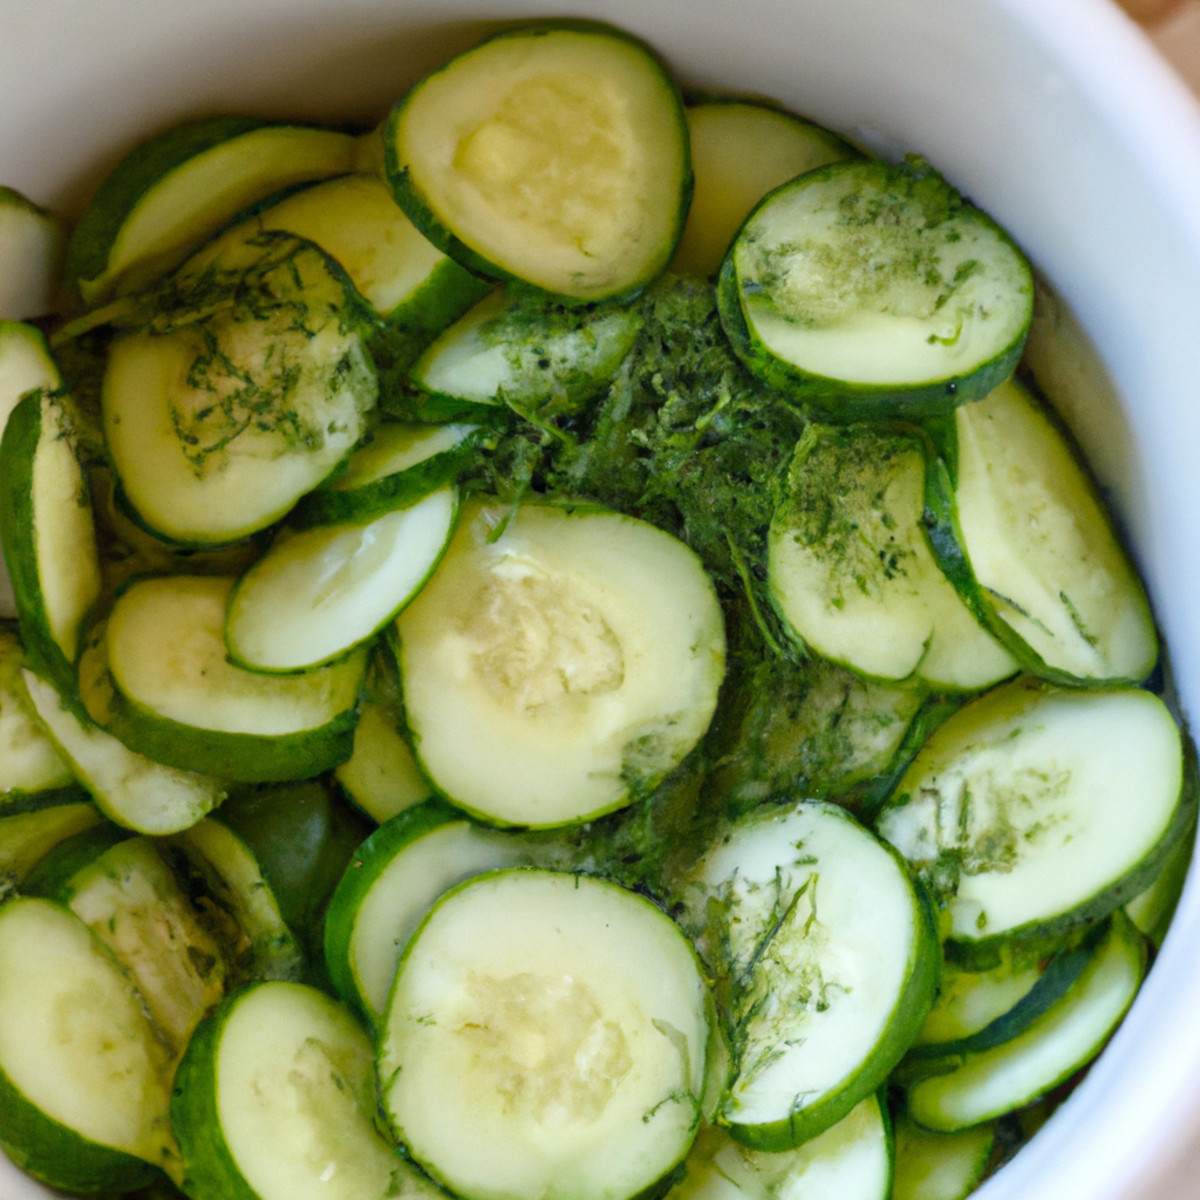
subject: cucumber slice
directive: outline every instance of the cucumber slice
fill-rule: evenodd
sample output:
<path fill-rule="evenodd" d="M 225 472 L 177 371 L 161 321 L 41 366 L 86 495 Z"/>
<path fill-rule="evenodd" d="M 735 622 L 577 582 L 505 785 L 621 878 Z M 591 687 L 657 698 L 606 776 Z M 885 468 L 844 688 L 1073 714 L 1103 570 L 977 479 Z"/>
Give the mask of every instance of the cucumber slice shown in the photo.
<path fill-rule="evenodd" d="M 694 193 L 682 237 L 670 267 L 673 271 L 703 277 L 715 276 L 732 241 L 747 216 L 768 192 L 805 172 L 830 163 L 860 157 L 857 151 L 848 143 L 827 130 L 782 109 L 760 102 L 741 99 L 719 98 L 688 106 L 685 111 L 695 182 Z"/>
<path fill-rule="evenodd" d="M 739 1144 L 717 1125 L 704 1127 L 684 1165 L 682 1178 L 667 1194 L 667 1200 L 832 1200 L 891 1200 L 892 1163 L 890 1123 L 878 1096 L 868 1096 L 831 1128 L 792 1150 L 775 1153 L 756 1152 Z"/>
<path fill-rule="evenodd" d="M 65 398 L 53 392 L 37 391 L 26 395 L 11 412 L 0 443 L 0 534 L 29 660 L 65 688 L 72 688 L 83 625 L 101 592 L 101 579 L 94 523 L 86 479 L 75 450 L 74 418 Z"/>
<path fill-rule="evenodd" d="M 1024 678 L 996 689 L 960 710 L 935 732 L 908 769 L 877 822 L 878 833 L 896 846 L 928 884 L 946 914 L 949 937 L 962 951 L 979 961 L 1011 939 L 1054 935 L 1104 916 L 1136 894 L 1151 880 L 1193 814 L 1182 794 L 1181 733 L 1159 697 L 1133 688 L 1107 692 L 1068 692 Z"/>
<path fill-rule="evenodd" d="M 1182 833 L 1157 875 L 1148 887 L 1123 906 L 1126 915 L 1156 949 L 1160 949 L 1184 888 L 1195 845 L 1194 829 L 1189 828 Z"/>
<path fill-rule="evenodd" d="M 236 230 L 195 256 L 159 291 L 143 302 L 145 325 L 114 340 L 106 364 L 101 399 L 105 441 L 126 500 L 144 525 L 166 540 L 200 547 L 232 542 L 276 522 L 302 496 L 331 474 L 365 432 L 366 414 L 375 404 L 378 381 L 366 350 L 361 305 L 340 269 L 313 245 L 277 232 L 249 237 Z"/>
<path fill-rule="evenodd" d="M 890 414 L 913 417 L 937 414 L 985 395 L 1011 374 L 1017 364 L 1032 315 L 1033 285 L 1030 267 L 1005 233 L 918 159 L 899 166 L 864 160 L 834 164 L 808 173 L 771 193 L 745 222 L 722 266 L 717 290 L 722 322 L 737 354 L 763 381 L 791 395 L 817 419 L 842 423 Z"/>
<path fill-rule="evenodd" d="M 410 222 L 380 178 L 361 175 L 347 175 L 307 187 L 259 213 L 254 220 L 261 228 L 285 230 L 317 244 L 343 267 L 362 296 L 381 319 L 381 327 L 371 338 L 372 353 L 378 367 L 391 371 L 404 370 L 439 333 L 485 294 L 489 286 L 433 246 Z"/>
<path fill-rule="evenodd" d="M 282 531 L 269 550 L 235 585 L 229 599 L 225 636 L 231 662 L 252 671 L 272 673 L 307 671 L 340 658 L 378 632 L 417 594 L 434 569 L 448 544 L 458 509 L 457 490 L 448 485 L 409 505 L 363 523 L 326 525 L 305 531 Z"/>
<path fill-rule="evenodd" d="M 722 617 L 713 586 L 690 549 L 652 525 L 614 513 L 544 504 L 509 510 L 479 502 L 467 508 L 439 570 L 398 620 L 404 701 L 418 759 L 437 789 L 456 804 L 492 823 L 545 827 L 578 821 L 622 807 L 677 765 L 702 736 L 713 713 L 725 662 Z"/>
<path fill-rule="evenodd" d="M 643 312 L 638 306 L 613 304 L 580 309 L 501 289 L 480 302 L 439 336 L 414 364 L 409 378 L 445 410 L 471 412 L 473 406 L 508 406 L 536 421 L 578 412 L 611 381 L 642 330 Z"/>
<path fill-rule="evenodd" d="M 718 985 L 718 1001 L 733 1054 L 733 1069 L 717 1117 L 739 1141 L 757 1150 L 778 1151 L 797 1145 L 831 1127 L 882 1084 L 904 1054 L 933 1002 L 939 959 L 936 929 L 929 903 L 913 887 L 901 859 L 834 804 L 805 802 L 753 811 L 725 829 L 680 887 L 689 929 L 698 932 L 700 951 Z"/>
<path fill-rule="evenodd" d="M 44 858 L 64 841 L 99 824 L 102 817 L 94 805 L 80 802 L 63 804 L 26 813 L 0 816 L 0 898 L 25 881 Z"/>
<path fill-rule="evenodd" d="M 145 837 L 125 837 L 105 849 L 56 888 L 52 898 L 68 906 L 108 948 L 134 984 L 155 1027 L 173 1055 L 181 1054 L 195 1026 L 224 995 L 226 972 L 221 949 L 203 925 L 152 841 Z"/>
<path fill-rule="evenodd" d="M 467 267 L 495 276 L 523 280 L 546 291 L 583 302 L 634 294 L 658 274 L 668 262 L 680 234 L 692 187 L 683 109 L 673 80 L 646 46 L 629 35 L 594 23 L 558 21 L 509 30 L 458 56 L 416 85 L 392 111 L 384 132 L 387 178 L 401 207 L 429 239 Z"/>
<path fill-rule="evenodd" d="M 1024 387 L 1011 380 L 980 402 L 962 408 L 934 431 L 941 443 L 942 461 L 927 473 L 927 506 L 936 522 L 931 541 L 948 576 L 1028 671 L 1061 683 L 1086 685 L 1141 680 L 1149 676 L 1157 657 L 1157 636 L 1147 598 L 1138 575 L 1122 549 L 1093 484 L 1055 421 Z"/>
<path fill-rule="evenodd" d="M 996 1140 L 994 1125 L 984 1124 L 955 1133 L 939 1133 L 923 1129 L 902 1112 L 895 1117 L 895 1164 L 892 1200 L 964 1200 L 979 1185 L 988 1167 Z"/>
<path fill-rule="evenodd" d="M 15 631 L 0 626 L 0 814 L 8 814 L 60 802 L 65 794 L 75 790 L 75 776 L 51 740 L 36 721 L 21 676 L 26 657 Z"/>
<path fill-rule="evenodd" d="M 419 767 L 410 747 L 386 707 L 380 704 L 365 701 L 360 704 L 360 716 L 355 730 L 353 750 L 349 759 L 335 768 L 335 778 L 354 805 L 379 824 L 428 799 L 433 795 L 433 789 Z"/>
<path fill-rule="evenodd" d="M 350 456 L 344 472 L 324 486 L 306 495 L 289 516 L 289 523 L 299 529 L 315 525 L 368 520 L 409 505 L 453 482 L 465 464 L 473 457 L 482 438 L 479 426 L 469 424 L 419 425 L 387 421 L 376 428 L 365 443 Z"/>
<path fill-rule="evenodd" d="M 191 1200 L 293 1200 L 320 1196 L 330 1200 L 359 1200 L 397 1196 L 421 1200 L 441 1200 L 442 1193 L 394 1154 L 376 1128 L 371 1043 L 349 1012 L 319 991 L 291 982 L 266 982 L 244 989 L 223 1005 L 197 1032 L 180 1066 L 170 1110 L 184 1159 L 184 1187 Z"/>
<path fill-rule="evenodd" d="M 90 306 L 114 294 L 138 290 L 164 275 L 247 206 L 298 183 L 343 174 L 353 169 L 357 145 L 350 135 L 309 126 L 265 122 L 238 116 L 186 123 L 137 145 L 109 174 L 75 228 L 67 250 L 66 277 Z"/>
<path fill-rule="evenodd" d="M 191 766 L 229 780 L 268 782 L 308 778 L 345 760 L 351 751 L 358 691 L 365 669 L 365 654 L 358 652 L 329 665 L 295 676 L 270 676 L 244 670 L 227 661 L 224 624 L 233 581 L 219 577 L 171 576 L 138 580 L 119 597 L 110 614 L 99 650 L 111 674 L 84 697 L 104 725 L 133 749 L 169 766 Z"/>
<path fill-rule="evenodd" d="M 636 1196 L 669 1172 L 685 1155 L 696 1133 L 704 1089 L 709 1032 L 707 995 L 693 950 L 676 926 L 645 898 L 595 878 L 528 868 L 479 875 L 443 897 L 408 944 L 389 1002 L 378 1058 L 383 1110 L 411 1155 L 437 1179 L 466 1200 L 543 1197 L 547 1200 L 621 1200 Z"/>
<path fill-rule="evenodd" d="M 1106 936 L 1093 953 L 1089 965 L 1067 994 L 1017 1037 L 995 1048 L 965 1056 L 953 1071 L 918 1081 L 907 1092 L 908 1111 L 915 1121 L 929 1129 L 950 1132 L 975 1126 L 1033 1102 L 1079 1070 L 1099 1052 L 1133 1000 L 1143 976 L 1146 962 L 1145 943 L 1125 918 L 1117 912 Z"/>
<path fill-rule="evenodd" d="M 1016 673 L 1017 663 L 979 622 L 937 566 L 923 528 L 924 454 L 920 438 L 903 431 L 856 426 L 848 429 L 811 424 L 801 439 L 789 470 L 786 493 L 771 522 L 768 543 L 768 585 L 777 608 L 796 634 L 817 652 L 865 675 L 894 681 L 911 679 L 940 689 L 979 690 Z"/>
<path fill-rule="evenodd" d="M 62 224 L 51 214 L 33 203 L 12 188 L 0 186 L 0 322 L 41 317 L 53 311 L 57 298 L 57 284 L 66 241 Z"/>
<path fill-rule="evenodd" d="M 231 828 L 214 820 L 204 820 L 164 841 L 163 851 L 178 877 L 182 880 L 228 963 L 228 985 L 231 990 L 253 980 L 299 980 L 306 970 L 305 953 L 282 916 L 278 902 L 253 852 Z"/>
<path fill-rule="evenodd" d="M 380 827 L 362 844 L 331 898 L 325 923 L 325 954 L 331 978 L 340 995 L 376 1025 L 381 1021 L 398 964 L 408 940 L 435 902 L 454 886 L 485 871 L 534 863 L 533 846 L 519 835 L 479 826 L 440 801 L 434 800 L 408 810 Z"/>
<path fill-rule="evenodd" d="M 74 914 L 42 898 L 16 898 L 0 906 L 0 1145 L 18 1165 L 52 1186 L 83 1192 L 124 1191 L 151 1181 L 170 1156 L 171 1139 L 167 1123 L 168 1075 L 166 1057 L 131 985 L 104 946 Z"/>
<path fill-rule="evenodd" d="M 165 766 L 133 752 L 108 732 L 75 714 L 70 705 L 52 685 L 27 670 L 23 672 L 24 684 L 39 721 L 48 731 L 78 779 L 104 814 L 115 823 L 151 835 L 165 835 L 192 825 L 225 799 L 225 785 L 217 780 L 186 770 Z"/>
<path fill-rule="evenodd" d="M 12 320 L 0 320 L 0 431 L 1 433 L 18 401 L 28 392 L 39 389 L 46 391 L 57 391 L 63 387 L 62 378 L 41 331 L 32 325 Z"/>

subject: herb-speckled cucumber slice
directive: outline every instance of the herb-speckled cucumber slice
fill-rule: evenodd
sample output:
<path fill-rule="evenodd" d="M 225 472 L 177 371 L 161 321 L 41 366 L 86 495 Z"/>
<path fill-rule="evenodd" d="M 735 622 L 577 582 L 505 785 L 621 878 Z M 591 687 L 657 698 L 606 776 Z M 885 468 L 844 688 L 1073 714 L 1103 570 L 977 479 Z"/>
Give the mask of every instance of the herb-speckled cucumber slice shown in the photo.
<path fill-rule="evenodd" d="M 390 1123 L 415 1160 L 460 1196 L 551 1200 L 622 1200 L 639 1195 L 670 1172 L 690 1148 L 699 1124 L 710 1036 L 708 995 L 692 947 L 669 918 L 645 898 L 594 877 L 522 868 L 479 875 L 444 896 L 408 943 L 388 1004 L 378 1057 L 382 1104 Z"/>
<path fill-rule="evenodd" d="M 418 83 L 394 109 L 383 131 L 387 177 L 398 202 L 428 239 L 466 266 L 498 277 L 519 279 L 566 298 L 585 302 L 634 294 L 667 264 L 680 234 L 692 188 L 688 144 L 681 102 L 669 74 L 644 44 L 627 34 L 591 22 L 549 22 L 504 32 L 456 58 Z"/>
<path fill-rule="evenodd" d="M 1117 536 L 1095 488 L 1056 422 L 1023 385 L 1010 380 L 979 402 L 962 407 L 949 419 L 931 427 L 941 453 L 927 472 L 926 504 L 931 517 L 931 543 L 949 579 L 1027 670 L 1060 683 L 1090 685 L 1146 679 L 1157 660 L 1157 635 L 1145 591 Z"/>
<path fill-rule="evenodd" d="M 820 420 L 843 422 L 889 415 L 928 416 L 983 396 L 1009 376 L 1017 364 L 1032 315 L 1033 287 L 1031 269 L 1007 235 L 984 214 L 968 204 L 926 164 L 916 161 L 897 166 L 866 160 L 840 163 L 812 171 L 770 193 L 747 220 L 721 266 L 718 288 L 722 322 L 737 353 L 751 370 L 792 397 Z"/>
<path fill-rule="evenodd" d="M 109 174 L 75 228 L 68 247 L 65 275 L 90 306 L 114 293 L 140 289 L 177 265 L 187 254 L 251 204 L 296 184 L 352 171 L 357 151 L 354 138 L 346 134 L 310 126 L 266 122 L 244 117 L 227 117 L 186 123 L 137 145 Z"/>
<path fill-rule="evenodd" d="M 331 664 L 298 675 L 276 676 L 247 671 L 228 661 L 224 632 L 225 616 L 233 581 L 226 578 L 178 575 L 140 580 L 129 586 L 116 601 L 95 650 L 103 666 L 84 698 L 93 716 L 136 751 L 170 766 L 190 766 L 228 780 L 266 782 L 309 778 L 349 757 L 357 714 L 357 697 L 367 661 L 360 650 Z"/>
<path fill-rule="evenodd" d="M 920 1080 L 907 1091 L 907 1107 L 912 1118 L 926 1128 L 949 1132 L 972 1127 L 1033 1102 L 1083 1067 L 1099 1052 L 1133 1000 L 1146 968 L 1145 942 L 1123 915 L 1117 912 L 1105 937 L 1092 953 L 1091 960 L 1071 989 L 1019 1036 L 992 1049 L 964 1056 L 952 1071 Z"/>
<path fill-rule="evenodd" d="M 817 652 L 866 675 L 892 681 L 908 679 L 942 689 L 979 690 L 1015 673 L 1018 664 L 972 613 L 936 564 L 923 525 L 925 456 L 920 438 L 904 431 L 855 426 L 848 429 L 811 424 L 802 437 L 790 467 L 786 494 L 772 520 L 768 543 L 768 582 L 775 605 L 797 635 Z"/>
<path fill-rule="evenodd" d="M 535 855 L 528 838 L 473 823 L 444 803 L 434 800 L 407 810 L 378 828 L 359 848 L 331 898 L 325 923 L 325 955 L 331 977 L 341 996 L 375 1024 L 381 1020 L 399 961 L 409 938 L 436 901 L 452 887 L 473 876 L 490 870 L 533 863 Z"/>
<path fill-rule="evenodd" d="M 887 1200 L 891 1197 L 892 1161 L 889 1117 L 877 1094 L 863 1100 L 834 1126 L 794 1149 L 770 1154 L 740 1145 L 718 1126 L 704 1127 L 683 1166 L 683 1176 L 667 1195 L 668 1200 L 755 1200 L 766 1195 L 777 1200 Z"/>
<path fill-rule="evenodd" d="M 745 218 L 768 192 L 808 171 L 833 162 L 860 157 L 856 150 L 837 135 L 789 112 L 765 103 L 742 99 L 718 98 L 689 105 L 685 110 L 695 181 L 694 192 L 683 234 L 670 267 L 676 272 L 706 277 L 714 275 Z"/>
<path fill-rule="evenodd" d="M 1145 887 L 1192 818 L 1194 801 L 1184 795 L 1181 735 L 1173 717 L 1157 695 L 1130 688 L 1104 692 L 1060 690 L 1025 678 L 998 688 L 960 710 L 935 732 L 909 767 L 877 821 L 878 832 L 896 846 L 928 884 L 947 917 L 949 937 L 961 951 L 979 961 L 1011 939 L 1055 935 L 1106 915 Z"/>
<path fill-rule="evenodd" d="M 152 1180 L 171 1155 L 171 1137 L 167 1122 L 168 1074 L 166 1056 L 132 986 L 106 948 L 77 916 L 48 900 L 17 897 L 0 906 L 0 1145 L 21 1167 L 53 1186 L 79 1192 L 125 1191 Z"/>
<path fill-rule="evenodd" d="M 697 935 L 700 951 L 718 985 L 717 999 L 733 1054 L 733 1071 L 717 1117 L 741 1143 L 772 1152 L 798 1145 L 840 1121 L 859 1102 L 879 1088 L 907 1050 L 933 1000 L 939 960 L 934 914 L 897 855 L 835 805 L 813 802 L 759 808 L 726 828 L 683 883 L 680 894 L 688 914 L 684 926 Z"/>
<path fill-rule="evenodd" d="M 453 803 L 494 824 L 546 827 L 579 821 L 623 806 L 678 765 L 703 734 L 712 716 L 724 667 L 724 629 L 715 590 L 697 558 L 683 543 L 644 521 L 590 508 L 526 503 L 516 511 L 477 501 L 466 509 L 439 569 L 397 621 L 405 709 L 419 762 L 437 789 Z"/>
<path fill-rule="evenodd" d="M 442 1193 L 400 1158 L 376 1128 L 371 1041 L 353 1016 L 341 1004 L 315 989 L 289 982 L 264 982 L 231 996 L 198 1031 L 180 1065 L 171 1104 L 171 1118 L 179 1133 L 186 1193 L 195 1200 L 286 1200 L 319 1195 L 331 1200 L 354 1200 L 399 1196 L 415 1200 L 440 1200 Z"/>

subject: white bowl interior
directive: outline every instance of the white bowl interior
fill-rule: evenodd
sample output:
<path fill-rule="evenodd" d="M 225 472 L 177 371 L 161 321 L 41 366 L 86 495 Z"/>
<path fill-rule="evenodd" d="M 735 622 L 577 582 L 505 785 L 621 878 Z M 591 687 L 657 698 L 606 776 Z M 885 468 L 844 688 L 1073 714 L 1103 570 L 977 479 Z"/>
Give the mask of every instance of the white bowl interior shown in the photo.
<path fill-rule="evenodd" d="M 4 0 L 4 35 L 0 43 L 0 181 L 69 212 L 130 142 L 184 118 L 226 111 L 374 121 L 416 76 L 476 39 L 484 20 L 551 14 L 600 16 L 640 33 L 659 49 L 688 84 L 767 95 L 890 154 L 919 151 L 1010 230 L 1076 314 L 1104 360 L 1116 388 L 1072 404 L 1071 421 L 1118 509 L 1150 585 L 1185 707 L 1200 712 L 1200 407 L 1193 397 L 1200 366 L 1200 115 L 1189 93 L 1169 74 L 1134 26 L 1099 0 L 742 0 L 567 0 L 208 0 L 202 5 L 164 4 L 159 0 Z M 981 1200 L 1160 1197 L 1180 1146 L 1200 1125 L 1200 1021 L 1192 1019 L 1193 996 L 1200 996 L 1200 890 L 1192 879 L 1164 949 L 1133 1011 L 1100 1062 L 1044 1132 L 980 1193 Z M 48 1195 L 0 1161 L 0 1194 L 15 1200 Z"/>

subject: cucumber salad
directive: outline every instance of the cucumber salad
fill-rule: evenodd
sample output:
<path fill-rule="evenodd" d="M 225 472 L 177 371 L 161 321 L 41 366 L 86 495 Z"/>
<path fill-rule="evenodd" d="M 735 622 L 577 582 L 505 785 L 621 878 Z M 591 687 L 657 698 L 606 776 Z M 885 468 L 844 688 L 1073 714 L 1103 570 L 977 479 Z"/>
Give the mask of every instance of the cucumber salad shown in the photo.
<path fill-rule="evenodd" d="M 1097 488 L 1029 366 L 1034 274 L 1012 238 L 918 155 L 887 163 L 798 115 L 737 95 L 686 97 L 650 47 L 611 26 L 565 20 L 506 27 L 422 79 L 366 132 L 235 116 L 187 122 L 128 150 L 73 226 L 0 188 L 0 534 L 14 601 L 0 628 L 0 1147 L 31 1176 L 69 1194 L 215 1200 L 962 1200 L 1036 1134 L 1122 1020 L 1161 942 L 1187 868 L 1198 803 L 1194 755 L 1173 707 L 1149 602 Z"/>

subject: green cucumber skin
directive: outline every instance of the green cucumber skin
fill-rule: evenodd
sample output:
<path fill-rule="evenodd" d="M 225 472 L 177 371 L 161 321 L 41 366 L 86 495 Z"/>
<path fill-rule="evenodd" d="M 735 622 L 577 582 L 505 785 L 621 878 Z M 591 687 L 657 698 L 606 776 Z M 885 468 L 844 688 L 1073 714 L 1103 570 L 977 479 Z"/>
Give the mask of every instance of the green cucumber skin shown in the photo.
<path fill-rule="evenodd" d="M 372 1027 L 377 1019 L 368 1009 L 358 988 L 350 962 L 349 953 L 358 908 L 378 878 L 378 866 L 386 866 L 400 850 L 445 824 L 465 819 L 462 813 L 440 799 L 431 799 L 398 815 L 379 827 L 357 848 L 329 900 L 324 923 L 324 956 L 329 976 L 338 995 Z"/>
<path fill-rule="evenodd" d="M 792 1149 L 834 1125 L 862 1100 L 884 1087 L 888 1077 L 904 1057 L 930 1008 L 936 994 L 941 962 L 937 914 L 933 901 L 924 885 L 912 876 L 906 863 L 892 847 L 881 842 L 896 861 L 899 868 L 912 883 L 917 913 L 913 969 L 893 1011 L 893 1016 L 886 1033 L 852 1075 L 847 1078 L 841 1090 L 820 1103 L 795 1113 L 780 1121 L 758 1126 L 742 1126 L 722 1123 L 734 1139 L 754 1150 L 777 1152 Z"/>
<path fill-rule="evenodd" d="M 383 126 L 384 176 L 398 204 L 415 227 L 435 246 L 468 271 L 492 280 L 510 281 L 532 291 L 539 291 L 466 245 L 439 220 L 430 201 L 412 179 L 408 168 L 402 164 L 397 153 L 395 131 L 409 99 L 430 78 L 443 72 L 462 55 L 456 55 L 416 84 L 391 110 Z M 640 39 L 625 31 L 600 21 L 564 18 L 501 30 L 482 41 L 479 45 L 502 38 L 544 35 L 559 31 L 592 32 L 619 39 L 638 48 L 656 63 L 663 79 L 675 97 L 678 123 L 684 148 L 684 182 L 673 233 L 653 269 L 623 290 L 602 298 L 611 301 L 631 300 L 643 291 L 665 268 L 682 234 L 694 186 L 682 96 L 669 71 L 658 55 Z M 554 294 L 563 303 L 589 304 L 601 298 L 593 296 L 583 298 Z"/>
<path fill-rule="evenodd" d="M 83 1195 L 123 1193 L 162 1180 L 161 1171 L 150 1163 L 131 1154 L 92 1142 L 51 1118 L 29 1103 L 0 1069 L 0 1147 L 18 1167 L 50 1187 Z"/>
<path fill-rule="evenodd" d="M 76 671 L 52 636 L 42 595 L 37 565 L 36 532 L 32 510 L 33 464 L 42 436 L 42 394 L 39 390 L 24 396 L 11 413 L 0 441 L 0 539 L 12 584 L 16 608 L 19 615 L 22 640 L 30 667 L 51 681 L 66 698 L 73 697 Z"/>
<path fill-rule="evenodd" d="M 1117 684 L 1139 683 L 1143 680 L 1078 676 L 1051 666 L 998 614 L 974 575 L 958 523 L 955 496 L 958 474 L 958 441 L 953 416 L 948 419 L 926 422 L 927 446 L 925 513 L 926 532 L 936 561 L 972 613 L 1009 651 L 1026 671 L 1048 682 L 1071 688 L 1109 688 Z M 1029 394 L 1037 408 L 1049 421 L 1090 483 L 1101 511 L 1110 516 L 1107 506 L 1103 504 L 1098 484 L 1070 431 L 1052 408 L 1033 390 Z"/>
<path fill-rule="evenodd" d="M 216 1059 L 224 1024 L 234 1005 L 247 989 L 225 998 L 194 1031 L 176 1072 L 169 1110 L 171 1123 L 178 1139 L 183 1160 L 183 1188 L 191 1200 L 261 1200 L 256 1192 L 251 1189 L 238 1169 L 223 1136 L 217 1101 Z"/>
<path fill-rule="evenodd" d="M 10 816 L 35 812 L 64 805 L 91 801 L 91 796 L 83 789 L 75 785 L 35 792 L 0 794 L 0 819 Z"/>

